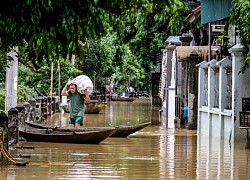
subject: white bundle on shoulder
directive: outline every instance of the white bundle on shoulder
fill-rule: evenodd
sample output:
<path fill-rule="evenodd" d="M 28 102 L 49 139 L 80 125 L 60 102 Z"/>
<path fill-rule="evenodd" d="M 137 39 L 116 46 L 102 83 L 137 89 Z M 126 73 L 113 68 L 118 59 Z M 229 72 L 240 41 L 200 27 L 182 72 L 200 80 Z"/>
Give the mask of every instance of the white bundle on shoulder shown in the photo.
<path fill-rule="evenodd" d="M 93 84 L 91 80 L 88 76 L 84 75 L 79 75 L 81 76 L 78 76 L 72 80 L 71 81 L 70 83 L 75 84 L 76 84 L 77 88 L 77 91 L 82 94 L 84 94 L 84 90 L 87 89 L 88 92 L 91 93 L 92 93 L 93 89 Z"/>

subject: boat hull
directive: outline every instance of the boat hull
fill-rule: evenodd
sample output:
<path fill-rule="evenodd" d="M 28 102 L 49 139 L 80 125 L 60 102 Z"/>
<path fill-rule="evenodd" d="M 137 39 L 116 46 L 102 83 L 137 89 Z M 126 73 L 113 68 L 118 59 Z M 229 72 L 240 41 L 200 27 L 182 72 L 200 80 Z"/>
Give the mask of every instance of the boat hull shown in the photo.
<path fill-rule="evenodd" d="M 128 126 L 118 126 L 117 131 L 116 131 L 110 136 L 113 137 L 126 137 L 138 131 L 151 124 L 152 123 L 145 123 L 136 125 Z"/>
<path fill-rule="evenodd" d="M 104 130 L 94 131 L 78 131 L 80 132 L 72 131 L 63 132 L 61 131 L 55 131 L 51 129 L 42 129 L 27 127 L 19 127 L 19 135 L 26 139 L 28 141 L 46 142 L 67 143 L 88 144 L 98 144 L 102 141 L 111 136 L 116 130 L 116 128 L 112 128 Z"/>
<path fill-rule="evenodd" d="M 105 102 L 91 101 L 90 103 L 86 103 L 85 106 L 85 112 L 83 113 L 88 114 L 99 114 L 101 110 L 105 107 L 106 103 Z M 61 107 L 64 111 L 66 113 L 70 113 L 69 106 L 69 104 L 63 104 L 65 105 L 61 105 Z"/>
<path fill-rule="evenodd" d="M 111 100 L 114 101 L 121 101 L 132 102 L 137 98 L 135 97 L 112 97 Z"/>
<path fill-rule="evenodd" d="M 26 122 L 26 124 L 30 126 L 35 128 L 46 129 L 51 129 L 55 131 L 70 132 L 77 132 L 92 131 L 105 130 L 111 128 L 116 128 L 116 131 L 109 137 L 126 137 L 138 131 L 151 124 L 151 122 L 144 123 L 135 125 L 122 126 L 112 127 L 92 127 L 74 128 L 69 128 L 54 126 L 47 126 L 40 124 L 39 124 L 32 122 Z"/>
<path fill-rule="evenodd" d="M 85 114 L 98 114 L 104 107 L 106 103 L 102 102 L 91 101 L 90 103 L 85 104 Z"/>

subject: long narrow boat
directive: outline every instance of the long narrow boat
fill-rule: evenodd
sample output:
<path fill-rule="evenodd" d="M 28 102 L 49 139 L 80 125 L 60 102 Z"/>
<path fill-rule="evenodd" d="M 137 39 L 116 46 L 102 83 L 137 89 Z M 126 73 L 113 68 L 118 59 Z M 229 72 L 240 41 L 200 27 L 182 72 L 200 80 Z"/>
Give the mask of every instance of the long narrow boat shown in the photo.
<path fill-rule="evenodd" d="M 109 128 L 101 130 L 83 131 L 79 132 L 73 131 L 64 132 L 60 131 L 53 131 L 55 130 L 49 128 L 45 129 L 41 129 L 23 126 L 19 126 L 19 135 L 26 139 L 28 141 L 48 142 L 67 143 L 89 144 L 98 144 L 113 134 L 116 130 L 116 128 Z"/>
<path fill-rule="evenodd" d="M 121 101 L 132 102 L 137 99 L 135 98 L 137 97 L 125 97 L 119 96 L 115 97 L 117 96 L 112 96 L 111 99 L 113 101 Z"/>
<path fill-rule="evenodd" d="M 129 125 L 118 126 L 116 132 L 111 135 L 111 137 L 126 137 L 138 131 L 151 124 L 151 122 L 146 122 L 148 123 L 136 124 L 138 125 L 133 125 L 127 126 Z"/>
<path fill-rule="evenodd" d="M 75 128 L 71 128 L 55 126 L 47 126 L 45 125 L 32 122 L 26 122 L 27 125 L 31 127 L 43 129 L 51 129 L 55 131 L 72 132 L 76 132 L 93 131 L 104 130 L 111 127 L 89 127 Z M 126 125 L 114 127 L 117 130 L 109 137 L 126 137 L 138 131 L 151 124 L 151 122 L 146 122 L 148 123 L 144 123 L 135 125 Z"/>

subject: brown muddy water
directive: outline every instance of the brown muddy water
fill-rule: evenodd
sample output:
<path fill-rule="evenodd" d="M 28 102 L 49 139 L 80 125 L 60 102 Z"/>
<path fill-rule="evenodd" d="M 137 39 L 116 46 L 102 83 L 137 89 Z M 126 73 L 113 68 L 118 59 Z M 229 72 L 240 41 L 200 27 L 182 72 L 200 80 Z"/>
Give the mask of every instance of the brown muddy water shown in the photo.
<path fill-rule="evenodd" d="M 100 114 L 89 114 L 85 115 L 85 119 L 84 126 L 104 126 L 129 125 L 152 121 L 151 125 L 133 134 L 126 138 L 108 138 L 97 145 L 83 144 L 45 143 L 20 141 L 18 145 L 23 146 L 34 147 L 34 149 L 14 149 L 10 152 L 14 154 L 30 155 L 32 157 L 20 159 L 29 162 L 25 167 L 11 165 L 9 166 L 0 167 L 0 179 L 37 179 L 96 179 L 199 179 L 250 179 L 250 150 L 244 149 L 245 142 L 230 144 L 219 139 L 197 136 L 197 132 L 183 128 L 167 129 L 164 124 L 165 118 L 159 118 L 159 107 L 151 107 L 151 99 L 137 99 L 134 103 L 122 102 L 109 102 Z M 68 114 L 58 113 L 49 118 L 47 124 L 55 124 L 63 126 L 68 126 L 67 122 Z"/>

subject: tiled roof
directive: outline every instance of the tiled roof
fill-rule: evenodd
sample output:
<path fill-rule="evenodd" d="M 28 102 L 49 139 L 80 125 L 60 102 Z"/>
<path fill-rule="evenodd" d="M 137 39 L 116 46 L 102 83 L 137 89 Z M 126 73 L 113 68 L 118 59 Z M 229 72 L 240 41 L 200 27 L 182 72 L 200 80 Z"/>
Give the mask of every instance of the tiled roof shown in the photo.
<path fill-rule="evenodd" d="M 194 9 L 192 11 L 186 18 L 187 21 L 188 19 L 190 23 L 191 23 L 201 16 L 201 6 L 199 6 Z"/>

